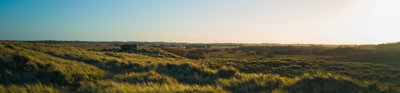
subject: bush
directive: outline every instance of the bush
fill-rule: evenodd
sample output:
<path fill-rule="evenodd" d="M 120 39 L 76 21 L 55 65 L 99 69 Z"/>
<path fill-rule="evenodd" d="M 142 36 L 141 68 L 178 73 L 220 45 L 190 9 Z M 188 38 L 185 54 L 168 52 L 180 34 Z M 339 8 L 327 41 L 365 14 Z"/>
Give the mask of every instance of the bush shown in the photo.
<path fill-rule="evenodd" d="M 229 78 L 234 76 L 237 72 L 235 70 L 227 69 L 221 69 L 223 70 L 219 70 L 217 73 L 219 77 L 224 78 Z"/>
<path fill-rule="evenodd" d="M 204 52 L 194 51 L 190 51 L 186 56 L 187 58 L 194 59 L 205 59 L 206 57 Z"/>
<path fill-rule="evenodd" d="M 187 55 L 187 51 L 185 49 L 177 48 L 161 48 L 164 50 L 175 54 L 181 56 L 186 56 Z"/>

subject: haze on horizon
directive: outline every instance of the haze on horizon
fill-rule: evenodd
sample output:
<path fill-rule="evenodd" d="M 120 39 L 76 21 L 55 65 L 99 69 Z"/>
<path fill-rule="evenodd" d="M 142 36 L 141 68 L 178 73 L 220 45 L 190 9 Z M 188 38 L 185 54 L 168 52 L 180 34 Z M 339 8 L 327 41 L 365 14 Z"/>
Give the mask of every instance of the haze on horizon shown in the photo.
<path fill-rule="evenodd" d="M 128 0 L 30 0 L 0 0 L 0 40 L 72 40 L 95 41 L 156 41 L 179 42 L 206 43 L 303 43 L 326 44 L 374 44 L 397 41 L 400 41 L 400 11 L 399 0 L 228 0 Z"/>

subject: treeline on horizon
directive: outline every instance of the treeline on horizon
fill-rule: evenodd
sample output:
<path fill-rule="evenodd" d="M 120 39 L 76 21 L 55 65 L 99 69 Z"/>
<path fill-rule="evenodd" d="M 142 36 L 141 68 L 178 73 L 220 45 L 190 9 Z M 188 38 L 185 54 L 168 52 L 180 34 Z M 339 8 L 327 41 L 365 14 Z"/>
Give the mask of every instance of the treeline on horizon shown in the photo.
<path fill-rule="evenodd" d="M 173 45 L 171 46 L 178 45 L 199 45 L 218 46 L 354 46 L 373 45 L 382 45 L 380 44 L 311 44 L 313 43 L 305 44 L 300 43 L 292 44 L 273 43 L 198 43 L 180 42 L 173 42 L 155 41 L 86 41 L 74 40 L 76 41 L 70 40 L 4 40 L 7 41 L 16 41 L 31 42 L 35 42 L 54 43 L 84 43 L 103 44 L 118 44 L 116 45 L 125 44 L 149 44 L 168 45 Z M 399 42 L 395 42 L 383 43 L 381 44 L 389 44 L 396 43 L 400 43 L 400 40 Z"/>

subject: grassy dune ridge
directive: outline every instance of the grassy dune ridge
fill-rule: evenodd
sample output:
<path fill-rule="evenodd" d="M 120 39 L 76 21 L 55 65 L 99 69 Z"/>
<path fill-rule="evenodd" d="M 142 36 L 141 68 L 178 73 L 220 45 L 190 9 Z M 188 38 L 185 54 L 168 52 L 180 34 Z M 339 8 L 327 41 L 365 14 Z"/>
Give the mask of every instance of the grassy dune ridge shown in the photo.
<path fill-rule="evenodd" d="M 111 93 L 154 92 L 172 92 L 185 93 L 189 92 L 236 93 L 250 92 L 277 93 L 372 93 L 380 92 L 385 93 L 396 93 L 400 92 L 400 67 L 381 64 L 337 60 L 307 59 L 303 57 L 284 57 L 262 58 L 253 57 L 227 58 L 222 57 L 201 59 L 196 60 L 178 56 L 162 50 L 153 53 L 157 53 L 162 56 L 153 56 L 148 53 L 133 53 L 110 51 L 95 51 L 85 48 L 74 47 L 68 44 L 58 43 L 28 42 L 14 41 L 0 41 L 0 93 L 26 93 L 49 92 L 53 93 L 76 92 Z"/>

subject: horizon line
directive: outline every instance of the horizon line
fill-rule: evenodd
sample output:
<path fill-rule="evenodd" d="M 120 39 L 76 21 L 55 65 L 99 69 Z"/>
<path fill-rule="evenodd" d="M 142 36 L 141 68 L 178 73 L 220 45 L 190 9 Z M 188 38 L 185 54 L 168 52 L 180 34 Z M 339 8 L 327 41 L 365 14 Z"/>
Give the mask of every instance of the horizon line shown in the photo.
<path fill-rule="evenodd" d="M 197 44 L 273 44 L 290 45 L 374 45 L 385 44 L 396 43 L 400 43 L 400 41 L 385 42 L 381 43 L 358 43 L 360 44 L 354 43 L 275 43 L 270 42 L 258 43 L 252 43 L 234 42 L 216 42 L 212 43 L 202 42 L 183 42 L 165 41 L 134 41 L 116 40 L 0 40 L 1 41 L 24 41 L 33 42 L 37 41 L 42 42 L 50 41 L 59 42 L 147 42 L 154 43 L 158 42 L 165 43 L 180 43 Z"/>

